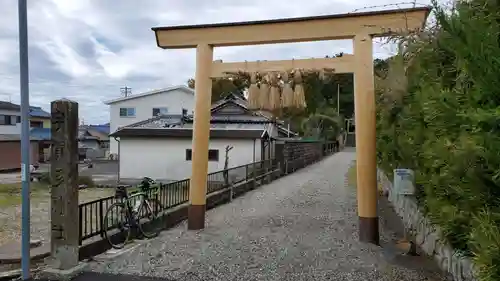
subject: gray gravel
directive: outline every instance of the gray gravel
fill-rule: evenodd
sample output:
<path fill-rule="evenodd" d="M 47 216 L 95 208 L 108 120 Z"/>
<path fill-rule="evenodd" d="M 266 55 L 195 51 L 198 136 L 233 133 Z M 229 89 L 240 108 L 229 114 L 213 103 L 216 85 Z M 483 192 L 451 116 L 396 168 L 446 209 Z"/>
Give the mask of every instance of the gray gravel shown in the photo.
<path fill-rule="evenodd" d="M 228 204 L 215 208 L 207 213 L 207 228 L 198 232 L 187 231 L 185 223 L 163 233 L 158 237 L 112 261 L 102 262 L 91 262 L 91 271 L 161 277 L 176 280 L 361 280 L 440 280 L 430 279 L 418 270 L 406 268 L 387 261 L 379 247 L 358 243 L 355 189 L 346 186 L 345 175 L 351 162 L 355 157 L 355 152 L 341 152 L 324 160 L 249 193 Z M 381 238 L 386 241 L 393 239 L 393 234 L 384 230 Z"/>

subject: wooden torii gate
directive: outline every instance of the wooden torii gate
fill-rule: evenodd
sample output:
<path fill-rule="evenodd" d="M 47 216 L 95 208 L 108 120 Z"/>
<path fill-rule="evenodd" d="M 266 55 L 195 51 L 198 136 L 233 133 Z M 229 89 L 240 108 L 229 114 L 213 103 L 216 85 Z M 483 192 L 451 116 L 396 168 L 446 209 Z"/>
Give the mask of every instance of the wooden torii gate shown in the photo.
<path fill-rule="evenodd" d="M 260 21 L 199 25 L 160 27 L 153 28 L 158 46 L 165 49 L 175 49 L 196 48 L 195 101 L 192 166 L 192 174 L 190 184 L 190 204 L 188 218 L 188 229 L 193 230 L 203 229 L 205 224 L 206 184 L 208 168 L 208 156 L 210 125 L 210 115 L 212 78 L 224 76 L 228 72 L 246 71 L 265 72 L 287 70 L 291 68 L 314 69 L 334 68 L 336 73 L 354 72 L 356 138 L 357 160 L 357 191 L 359 226 L 359 237 L 361 241 L 378 244 L 379 240 L 377 206 L 376 125 L 372 38 L 423 28 L 430 10 L 429 6 L 414 8 L 321 16 Z M 340 58 L 307 59 L 302 60 L 224 63 L 213 61 L 213 47 L 334 40 L 353 39 L 354 55 Z"/>

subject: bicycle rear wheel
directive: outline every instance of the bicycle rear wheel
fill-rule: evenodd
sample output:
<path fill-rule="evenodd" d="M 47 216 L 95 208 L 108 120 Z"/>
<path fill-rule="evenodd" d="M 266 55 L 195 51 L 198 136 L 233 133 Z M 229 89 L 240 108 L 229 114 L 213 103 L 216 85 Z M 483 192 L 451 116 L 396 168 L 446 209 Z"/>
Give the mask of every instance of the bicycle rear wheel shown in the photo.
<path fill-rule="evenodd" d="M 103 227 L 104 235 L 106 239 L 113 248 L 118 249 L 122 249 L 128 242 L 131 236 L 130 214 L 127 208 L 126 204 L 119 202 L 113 204 L 107 209 L 106 214 L 103 221 Z"/>
<path fill-rule="evenodd" d="M 161 220 L 158 214 L 162 211 L 161 204 L 156 199 L 152 199 L 148 200 L 144 200 L 139 208 L 138 217 L 138 226 L 139 230 L 143 237 L 148 238 L 153 238 L 157 236 L 162 229 Z"/>

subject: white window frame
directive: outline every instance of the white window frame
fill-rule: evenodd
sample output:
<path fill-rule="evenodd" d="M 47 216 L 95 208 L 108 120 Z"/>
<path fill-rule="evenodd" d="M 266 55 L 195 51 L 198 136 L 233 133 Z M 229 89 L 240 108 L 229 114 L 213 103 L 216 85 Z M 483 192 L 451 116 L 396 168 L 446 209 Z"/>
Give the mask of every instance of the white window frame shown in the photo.
<path fill-rule="evenodd" d="M 119 114 L 120 118 L 131 118 L 136 117 L 136 108 L 134 107 L 120 107 L 119 110 Z M 126 110 L 127 114 L 126 115 L 122 115 L 122 110 Z M 133 114 L 131 114 L 130 110 L 133 110 Z"/>
<path fill-rule="evenodd" d="M 168 114 L 168 107 L 153 107 L 152 112 L 153 117 L 157 116 L 159 115 L 155 115 L 154 112 L 156 110 L 158 110 L 160 115 L 164 115 Z"/>

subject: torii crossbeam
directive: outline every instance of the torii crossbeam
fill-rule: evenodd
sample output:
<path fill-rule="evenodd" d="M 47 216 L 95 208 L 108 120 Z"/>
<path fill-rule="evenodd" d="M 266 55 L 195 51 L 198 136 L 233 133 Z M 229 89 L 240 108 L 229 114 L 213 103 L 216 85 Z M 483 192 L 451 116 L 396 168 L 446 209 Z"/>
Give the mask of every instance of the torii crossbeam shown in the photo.
<path fill-rule="evenodd" d="M 379 244 L 377 205 L 378 189 L 377 191 L 375 104 L 372 38 L 419 29 L 423 27 L 430 10 L 429 6 L 417 8 L 366 12 L 312 17 L 246 22 L 151 28 L 155 33 L 158 47 L 167 49 L 196 48 L 195 101 L 195 110 L 193 140 L 192 173 L 190 184 L 190 203 L 188 219 L 188 229 L 195 230 L 204 228 L 208 163 L 209 134 L 210 130 L 211 78 L 223 76 L 227 72 L 239 71 L 243 69 L 250 71 L 281 71 L 289 67 L 320 69 L 325 68 L 333 68 L 336 73 L 354 72 L 357 166 L 357 188 L 359 227 L 359 237 L 361 241 Z M 333 40 L 353 39 L 354 55 L 343 58 L 279 61 L 226 63 L 213 62 L 213 47 Z"/>

